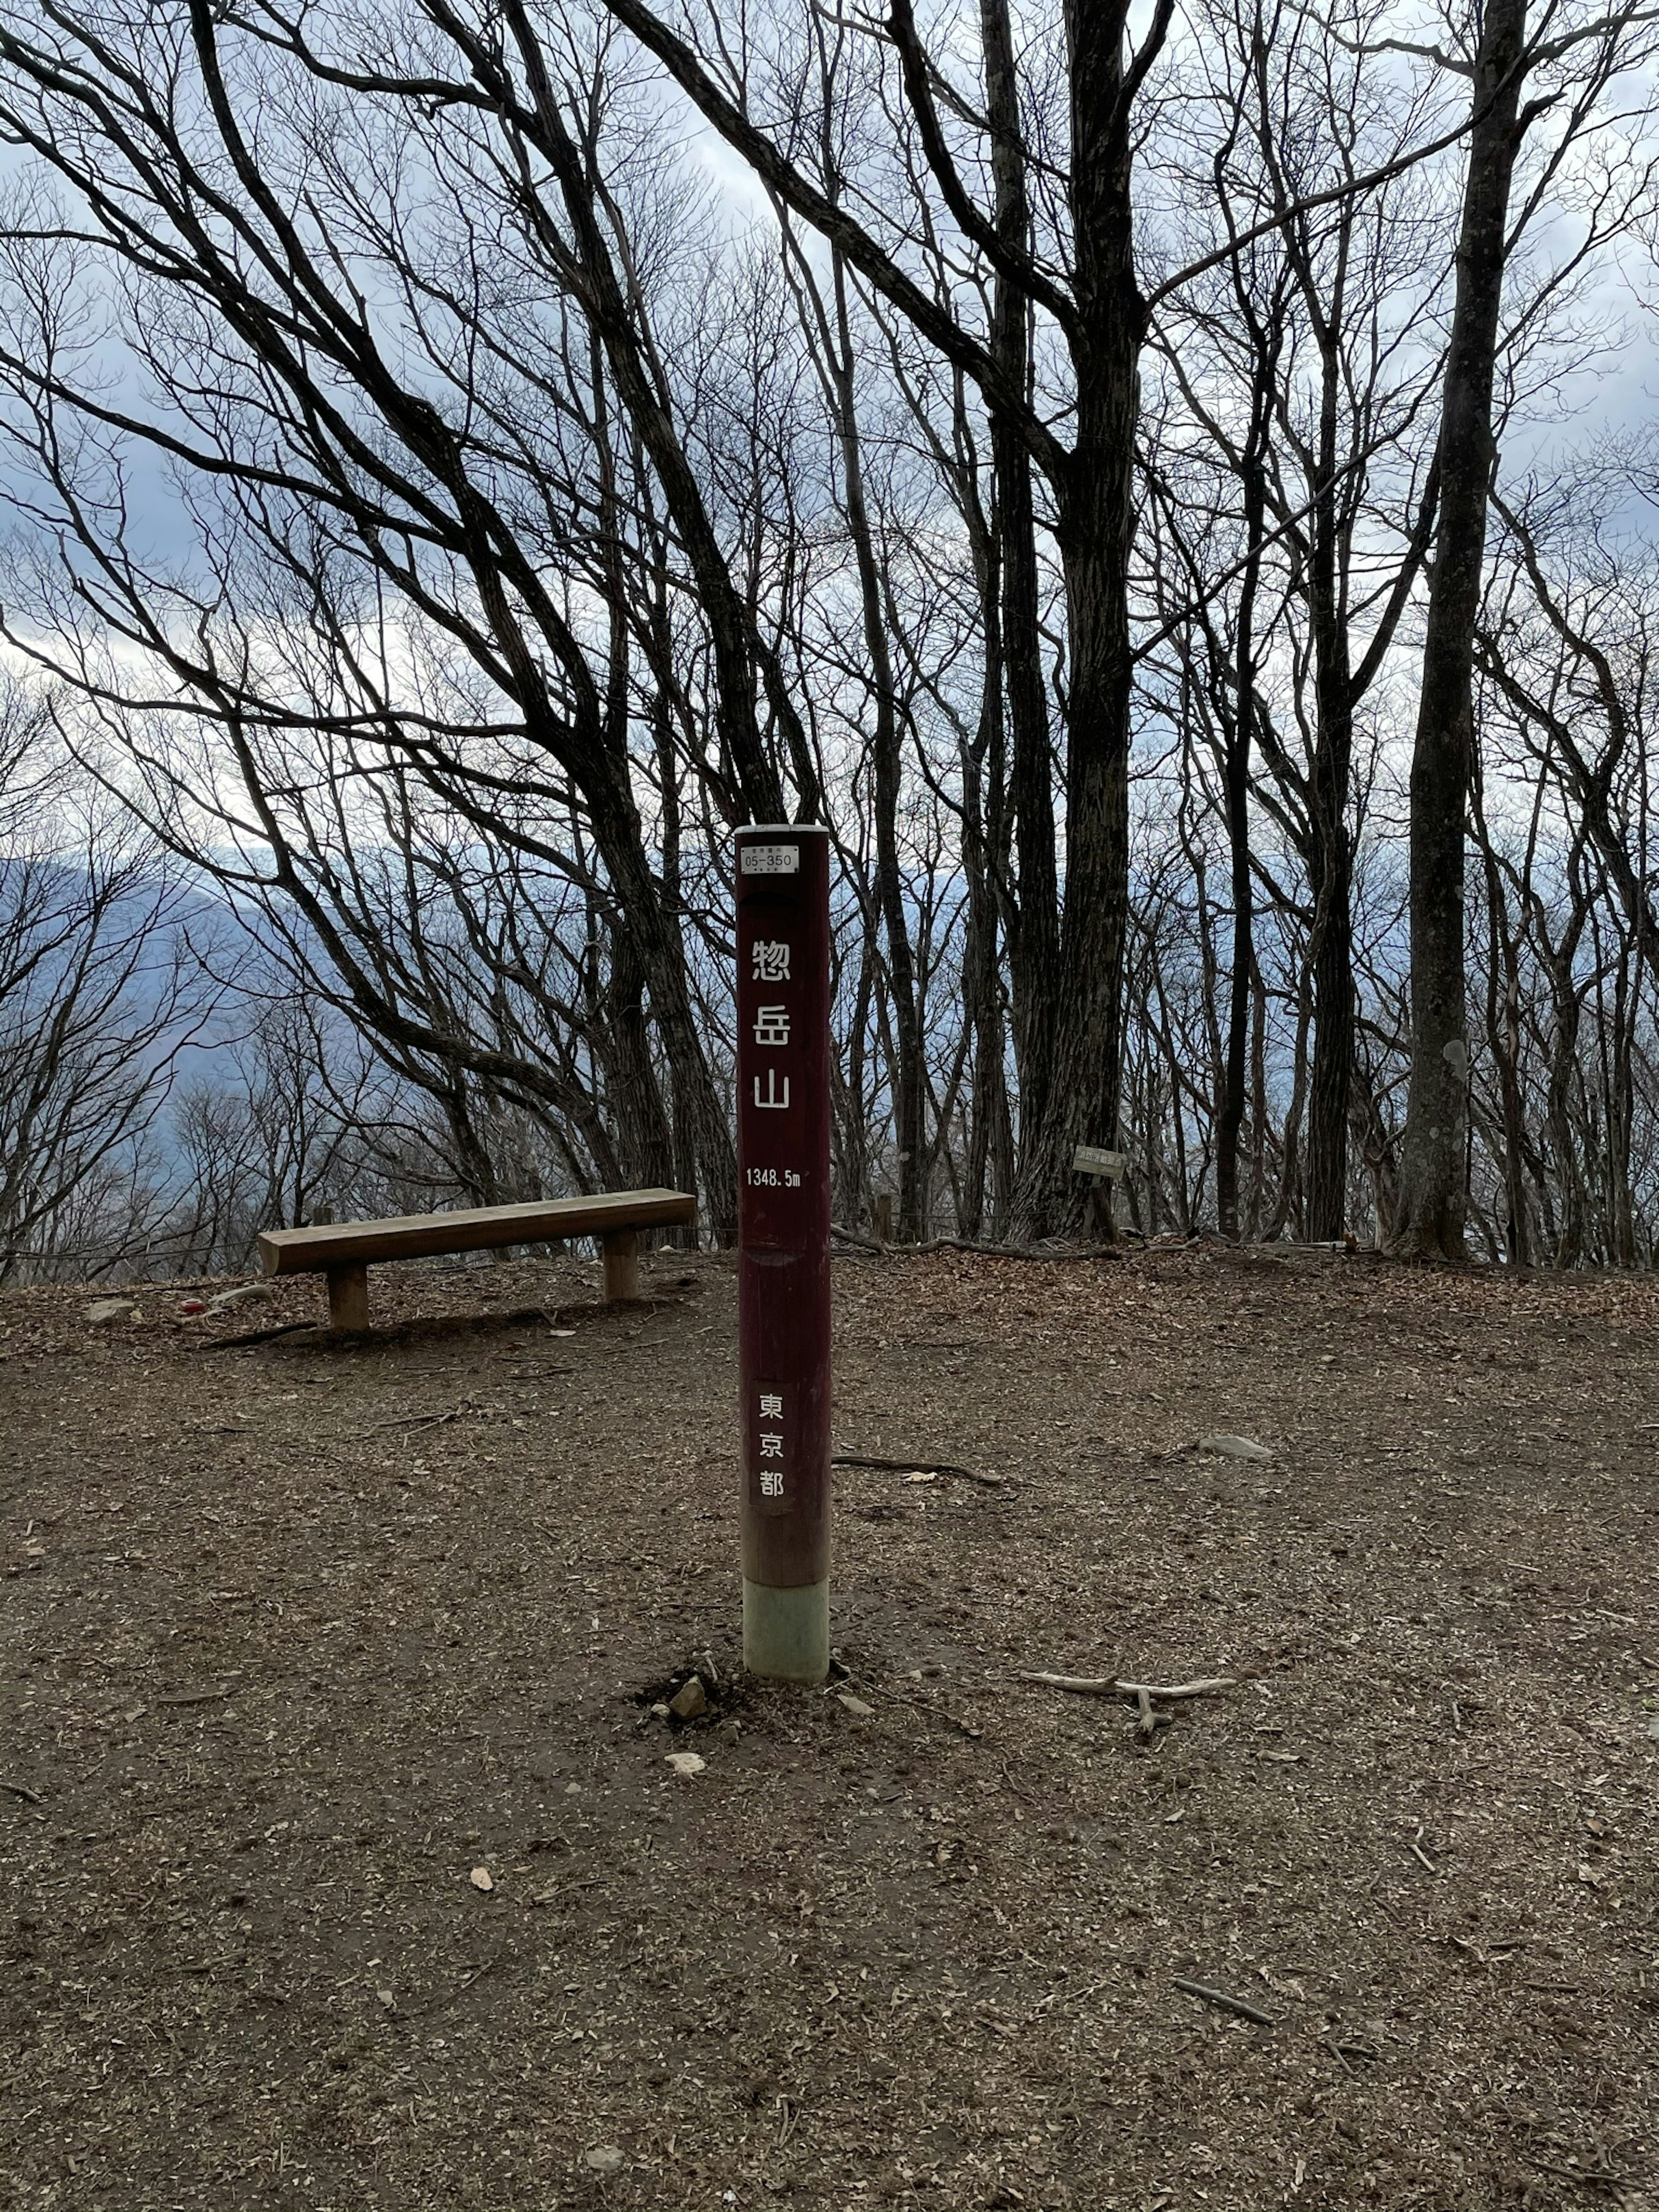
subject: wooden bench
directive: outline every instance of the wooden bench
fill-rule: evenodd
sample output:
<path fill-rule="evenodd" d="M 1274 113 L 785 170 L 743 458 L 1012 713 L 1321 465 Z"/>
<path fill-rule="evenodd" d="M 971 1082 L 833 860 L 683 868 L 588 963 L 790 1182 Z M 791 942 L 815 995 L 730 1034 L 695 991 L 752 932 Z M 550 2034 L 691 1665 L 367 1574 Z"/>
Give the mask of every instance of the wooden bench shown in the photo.
<path fill-rule="evenodd" d="M 690 1223 L 696 1218 L 693 1195 L 668 1189 L 645 1189 L 607 1194 L 268 1231 L 257 1237 L 261 1261 L 266 1277 L 321 1272 L 327 1277 L 331 1328 L 343 1332 L 362 1331 L 368 1327 L 368 1267 L 385 1261 L 587 1237 L 598 1237 L 603 1252 L 605 1297 L 611 1301 L 638 1297 L 638 1236 L 642 1230 Z"/>

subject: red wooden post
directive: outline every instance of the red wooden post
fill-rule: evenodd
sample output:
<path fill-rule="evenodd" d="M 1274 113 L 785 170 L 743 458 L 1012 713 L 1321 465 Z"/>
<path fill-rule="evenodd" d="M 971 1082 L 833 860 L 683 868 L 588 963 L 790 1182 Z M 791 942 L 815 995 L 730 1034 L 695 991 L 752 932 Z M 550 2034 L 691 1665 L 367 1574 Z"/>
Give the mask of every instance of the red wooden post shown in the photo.
<path fill-rule="evenodd" d="M 751 1672 L 775 1679 L 819 1682 L 828 1674 L 830 1529 L 830 1121 L 829 1082 L 829 835 L 823 828 L 750 826 L 737 831 L 738 1239 L 744 1661 Z"/>

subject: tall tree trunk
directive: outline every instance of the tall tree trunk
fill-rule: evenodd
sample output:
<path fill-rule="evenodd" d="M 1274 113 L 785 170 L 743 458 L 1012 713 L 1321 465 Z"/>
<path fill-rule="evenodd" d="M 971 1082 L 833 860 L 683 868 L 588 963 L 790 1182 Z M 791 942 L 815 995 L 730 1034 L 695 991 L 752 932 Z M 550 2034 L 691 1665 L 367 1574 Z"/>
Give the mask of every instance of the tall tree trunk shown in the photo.
<path fill-rule="evenodd" d="M 681 809 L 671 722 L 667 705 L 659 692 L 653 699 L 650 719 L 662 795 L 661 842 L 662 905 L 665 927 L 679 948 L 682 968 L 684 962 Z M 674 1187 L 695 1192 L 697 1184 L 698 1157 L 694 1115 L 695 1085 L 689 1085 L 681 1060 L 665 1039 L 669 1073 Z M 699 1237 L 695 1222 L 664 1232 L 665 1243 L 695 1249 Z M 658 617 L 658 606 L 653 605 L 653 620 Z"/>
<path fill-rule="evenodd" d="M 997 957 L 997 902 L 993 877 L 995 842 L 985 772 L 989 761 L 994 790 L 1002 709 L 1000 669 L 994 629 L 988 630 L 979 726 L 974 739 L 961 745 L 963 823 L 962 860 L 967 886 L 967 910 L 963 955 L 963 1012 L 974 1030 L 970 1107 L 959 1231 L 971 1242 L 983 1234 L 988 1179 L 995 1188 L 997 1160 L 1006 1146 L 1008 1111 L 1003 1012 Z M 996 1199 L 993 1195 L 992 1216 L 996 1226 Z"/>
<path fill-rule="evenodd" d="M 1309 1111 L 1307 1169 L 1308 1235 L 1314 1243 L 1337 1241 L 1347 1227 L 1347 1169 L 1355 1001 L 1352 963 L 1352 848 L 1346 818 L 1346 767 L 1335 757 L 1334 747 L 1328 775 L 1321 775 L 1322 762 L 1316 756 L 1313 847 L 1316 913 L 1314 936 L 1314 1042 Z"/>
<path fill-rule="evenodd" d="M 609 974 L 603 998 L 601 1035 L 605 1040 L 607 1097 L 623 1173 L 635 1187 L 663 1187 L 675 1171 L 674 1149 L 669 1121 L 652 1057 L 645 1005 L 645 975 L 634 948 L 633 932 L 625 917 L 614 915 L 609 929 Z"/>
<path fill-rule="evenodd" d="M 1016 426 L 994 411 L 992 425 L 996 569 L 1001 591 L 998 624 L 1012 751 L 1011 787 L 1018 888 L 1007 932 L 1023 1142 L 1047 1122 L 1054 1065 L 1060 938 L 1052 750 L 1040 623 L 1040 583 L 1030 453 Z M 1023 257 L 1030 248 L 1030 213 L 1013 42 L 1007 0 L 981 0 L 981 28 L 998 238 L 1012 254 Z M 1029 389 L 1031 310 L 1028 294 L 1004 273 L 995 278 L 990 337 L 992 354 L 1008 386 Z"/>
<path fill-rule="evenodd" d="M 1511 1267 L 1526 1267 L 1531 1265 L 1531 1245 L 1525 1176 L 1527 1142 L 1521 1082 L 1520 983 L 1516 932 L 1511 928 L 1502 870 L 1480 800 L 1480 779 L 1478 768 L 1472 788 L 1472 825 L 1481 860 L 1487 922 L 1486 1031 L 1499 1086 L 1504 1187 L 1504 1256 Z"/>
<path fill-rule="evenodd" d="M 857 971 L 846 1029 L 845 1068 L 838 1054 L 830 1054 L 830 1082 L 834 1115 L 832 1125 L 832 1218 L 854 1231 L 863 1228 L 870 1214 L 869 1113 L 866 1091 L 866 1031 L 873 989 L 874 956 L 871 933 L 861 929 L 855 937 Z M 845 969 L 838 975 L 832 971 L 832 1004 L 839 1000 Z"/>
<path fill-rule="evenodd" d="M 1469 156 L 1456 262 L 1456 284 L 1439 441 L 1440 518 L 1431 587 L 1410 792 L 1411 1067 L 1399 1189 L 1389 1248 L 1400 1255 L 1461 1260 L 1467 1202 L 1468 1073 L 1464 928 L 1464 815 L 1472 754 L 1474 635 L 1480 594 L 1494 448 L 1492 401 L 1511 176 L 1521 134 L 1518 118 L 1527 0 L 1489 0 L 1474 72 Z"/>
<path fill-rule="evenodd" d="M 1230 850 L 1232 929 L 1227 1040 L 1216 1144 L 1218 1220 L 1223 1236 L 1239 1237 L 1238 1151 L 1244 1115 L 1251 991 L 1255 966 L 1249 797 L 1256 684 L 1255 610 L 1265 530 L 1266 495 L 1263 461 L 1279 349 L 1276 340 L 1258 345 L 1249 431 L 1240 461 L 1244 492 L 1246 560 L 1241 580 L 1237 629 L 1232 711 L 1225 725 L 1224 796 Z"/>
<path fill-rule="evenodd" d="M 974 731 L 960 730 L 958 745 L 962 785 L 962 865 L 967 891 L 962 971 L 963 1012 L 973 1029 L 970 1112 L 963 1172 L 960 1234 L 974 1242 L 986 1233 L 988 1183 L 991 1234 L 1004 1234 L 1012 1177 L 1012 1127 L 1007 1066 L 1008 1024 L 1000 953 L 1000 927 L 1012 921 L 1007 735 L 1002 637 L 1002 550 L 996 520 L 981 501 L 962 382 L 957 380 L 957 495 L 972 561 L 982 638 L 979 710 Z"/>
<path fill-rule="evenodd" d="M 1022 1159 L 1015 1211 L 1018 1232 L 1034 1237 L 1082 1225 L 1087 1187 L 1071 1168 L 1077 1142 L 1110 1146 L 1116 1139 L 1120 1099 L 1122 983 L 1127 920 L 1131 656 L 1127 572 L 1133 520 L 1133 454 L 1139 396 L 1138 367 L 1146 313 L 1133 269 L 1130 96 L 1124 77 L 1124 9 L 1067 0 L 1072 137 L 1071 203 L 1074 241 L 1076 446 L 1058 483 L 1057 532 L 1066 577 L 1069 635 L 1065 894 L 1060 952 L 1053 1080 L 1047 1097 L 1022 1126 Z M 1102 1225 L 1110 1233 L 1109 1198 Z"/>
<path fill-rule="evenodd" d="M 1614 975 L 1614 1006 L 1611 1080 L 1608 1105 L 1608 1171 L 1610 1241 L 1614 1264 L 1626 1270 L 1634 1267 L 1636 1257 L 1635 1224 L 1632 1183 L 1632 1144 L 1634 1092 L 1632 1064 L 1634 1000 L 1632 954 L 1628 939 L 1621 948 Z"/>
<path fill-rule="evenodd" d="M 1310 872 L 1314 901 L 1310 953 L 1314 981 L 1314 1046 L 1309 1115 L 1306 1234 L 1314 1242 L 1335 1241 L 1345 1233 L 1348 1126 L 1355 1003 L 1352 964 L 1352 848 L 1347 820 L 1354 698 L 1339 551 L 1337 430 L 1341 368 L 1334 331 L 1322 327 L 1319 480 L 1311 520 L 1310 601 L 1316 659 L 1316 726 L 1309 807 Z"/>

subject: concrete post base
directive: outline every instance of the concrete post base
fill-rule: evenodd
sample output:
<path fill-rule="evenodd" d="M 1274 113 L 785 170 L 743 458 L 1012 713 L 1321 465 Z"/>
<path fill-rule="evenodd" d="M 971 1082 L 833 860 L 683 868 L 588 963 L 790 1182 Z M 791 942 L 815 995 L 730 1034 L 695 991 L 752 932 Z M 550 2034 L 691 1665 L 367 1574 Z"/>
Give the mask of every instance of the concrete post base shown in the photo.
<path fill-rule="evenodd" d="M 829 1616 L 829 1578 L 813 1584 L 792 1588 L 770 1588 L 744 1579 L 743 1588 L 744 1661 L 749 1671 L 763 1678 L 808 1684 L 822 1683 L 828 1676 L 830 1658 Z"/>

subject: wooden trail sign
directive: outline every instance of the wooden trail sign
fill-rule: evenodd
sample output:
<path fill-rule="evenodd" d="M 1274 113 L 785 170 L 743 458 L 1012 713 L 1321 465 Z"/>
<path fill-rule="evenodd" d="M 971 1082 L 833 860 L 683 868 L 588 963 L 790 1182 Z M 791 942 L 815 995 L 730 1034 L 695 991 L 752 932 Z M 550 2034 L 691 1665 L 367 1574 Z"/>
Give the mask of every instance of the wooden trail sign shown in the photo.
<path fill-rule="evenodd" d="M 741 1510 L 744 1660 L 750 1672 L 775 1679 L 819 1682 L 828 1675 L 830 1540 L 830 1118 L 829 1083 L 829 835 L 823 828 L 751 826 L 737 831 L 736 911 Z"/>
<path fill-rule="evenodd" d="M 1079 1144 L 1073 1152 L 1073 1171 L 1114 1180 L 1122 1178 L 1127 1164 L 1127 1156 L 1120 1152 Z"/>

